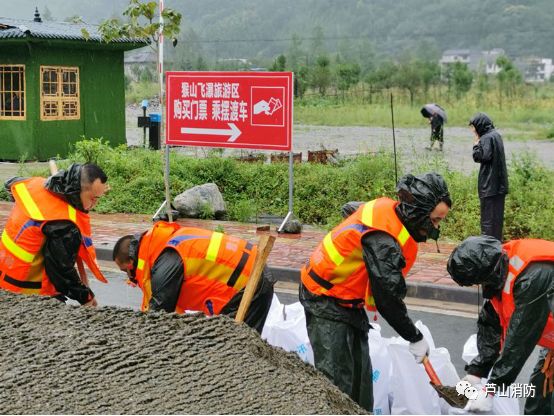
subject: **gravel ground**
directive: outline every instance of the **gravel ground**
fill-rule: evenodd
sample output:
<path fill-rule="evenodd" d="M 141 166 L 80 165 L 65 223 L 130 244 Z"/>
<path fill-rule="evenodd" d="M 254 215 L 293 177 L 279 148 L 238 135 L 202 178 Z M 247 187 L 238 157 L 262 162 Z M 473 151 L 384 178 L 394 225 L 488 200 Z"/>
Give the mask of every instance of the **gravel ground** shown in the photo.
<path fill-rule="evenodd" d="M 2 387 L 1 414 L 361 414 L 365 412 L 312 367 L 304 363 L 294 354 L 270 346 L 246 325 L 238 325 L 226 317 L 207 318 L 197 315 L 180 315 L 161 313 L 144 313 L 110 307 L 97 309 L 69 306 L 48 298 L 17 295 L 0 290 L 0 383 Z"/>
<path fill-rule="evenodd" d="M 468 173 L 478 169 L 480 165 L 473 162 L 472 157 L 473 136 L 469 128 L 445 126 L 445 139 L 444 152 L 425 150 L 429 143 L 430 130 L 422 118 L 422 128 L 395 128 L 396 146 L 401 166 L 405 166 L 406 170 L 417 167 L 420 162 L 447 163 L 450 169 Z M 358 126 L 338 127 L 295 125 L 293 135 L 293 152 L 302 152 L 303 161 L 307 159 L 307 150 L 338 149 L 340 155 L 346 156 L 355 154 L 378 151 L 382 149 L 393 150 L 392 129 L 379 127 L 362 127 Z M 549 168 L 554 170 L 554 140 L 508 140 L 504 140 L 507 159 L 509 161 L 516 155 L 526 152 L 532 152 Z M 128 145 L 140 146 L 143 139 L 142 129 L 136 127 L 137 117 L 143 113 L 140 107 L 127 107 L 127 139 Z M 198 157 L 205 157 L 211 148 L 193 147 L 182 147 L 175 151 Z M 521 137 L 521 131 L 498 129 L 505 137 L 516 136 Z M 248 154 L 249 150 L 224 149 L 224 155 Z M 158 106 L 147 110 L 148 114 L 159 111 Z"/>

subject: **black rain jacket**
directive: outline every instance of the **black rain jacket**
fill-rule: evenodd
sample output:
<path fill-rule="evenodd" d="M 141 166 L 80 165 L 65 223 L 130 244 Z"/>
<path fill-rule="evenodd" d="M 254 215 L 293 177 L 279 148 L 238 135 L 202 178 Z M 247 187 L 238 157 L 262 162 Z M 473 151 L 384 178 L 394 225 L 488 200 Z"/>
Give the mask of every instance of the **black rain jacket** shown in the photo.
<path fill-rule="evenodd" d="M 401 248 L 395 239 L 385 232 L 375 231 L 363 236 L 361 241 L 364 262 L 370 279 L 373 295 L 378 312 L 400 336 L 412 343 L 421 340 L 423 336 L 415 326 L 408 314 L 406 306 L 403 300 L 407 292 L 405 280 L 402 274 L 402 270 L 406 264 Z M 364 332 L 368 331 L 370 327 L 368 316 L 364 309 L 346 308 L 339 305 L 332 299 L 327 297 L 314 295 L 301 284 L 299 295 L 302 305 L 313 315 L 335 321 L 344 322 Z M 363 202 L 354 201 L 344 204 L 341 211 L 342 216 L 346 218 L 357 210 Z M 414 218 L 419 216 L 420 212 L 413 214 Z M 403 224 L 408 222 L 405 218 Z M 402 219 L 402 213 L 398 214 Z"/>
<path fill-rule="evenodd" d="M 476 163 L 480 163 L 480 167 L 478 179 L 478 190 L 479 198 L 483 198 L 506 194 L 508 193 L 508 178 L 504 148 L 502 138 L 500 134 L 495 128 L 490 118 L 485 113 L 479 113 L 471 119 L 469 124 L 474 126 L 480 138 L 478 143 L 473 146 L 473 159 Z"/>
<path fill-rule="evenodd" d="M 72 299 L 82 304 L 86 303 L 94 298 L 94 294 L 91 289 L 83 284 L 75 268 L 78 251 L 82 240 L 81 234 L 77 226 L 70 221 L 50 221 L 43 225 L 42 231 L 45 236 L 45 241 L 42 251 L 44 258 L 45 271 L 53 285 L 60 294 L 57 298 L 64 301 L 68 298 Z M 81 211 L 86 212 L 83 208 L 80 198 L 80 176 L 82 164 L 73 164 L 66 170 L 61 170 L 57 173 L 49 177 L 45 184 L 45 188 L 63 199 L 75 208 Z M 27 178 L 19 177 L 12 177 L 5 182 L 5 188 L 11 196 L 10 188 L 13 184 Z"/>
<path fill-rule="evenodd" d="M 410 318 L 403 300 L 407 293 L 407 287 L 402 271 L 406 264 L 400 245 L 393 237 L 383 231 L 374 231 L 364 235 L 361 240 L 364 262 L 370 281 L 376 308 L 380 314 L 399 335 L 409 342 L 416 342 L 424 338 Z M 429 215 L 440 201 L 450 201 L 448 189 L 442 177 L 434 173 L 430 173 L 420 176 L 406 175 L 396 184 L 400 202 L 394 211 L 415 241 L 424 241 L 418 234 L 420 229 L 431 225 Z M 349 308 L 341 306 L 332 298 L 313 294 L 301 284 L 299 294 L 300 302 L 309 313 L 318 317 L 346 323 L 364 332 L 368 331 L 370 327 L 368 316 L 364 308 Z M 344 204 L 340 212 L 346 218 L 357 210 L 363 202 L 354 201 Z"/>
<path fill-rule="evenodd" d="M 518 277 L 514 285 L 513 293 L 515 305 L 515 310 L 511 318 L 502 350 L 500 341 L 502 332 L 499 319 L 490 301 L 486 301 L 480 313 L 478 321 L 477 343 L 479 354 L 466 368 L 467 373 L 480 377 L 487 377 L 490 371 L 489 382 L 500 386 L 513 383 L 539 340 L 550 313 L 554 313 L 554 262 L 534 262 L 529 265 Z"/>
<path fill-rule="evenodd" d="M 401 337 L 409 341 L 414 342 L 421 340 L 423 336 L 408 315 L 407 309 L 403 300 L 407 292 L 405 280 L 402 274 L 402 270 L 405 266 L 405 260 L 399 245 L 393 237 L 384 232 L 372 232 L 363 236 L 362 241 L 363 258 L 371 283 L 373 295 L 378 312 Z M 301 284 L 299 297 L 302 304 L 309 312 L 316 316 L 332 320 L 346 323 L 364 332 L 369 331 L 370 325 L 366 311 L 362 308 L 348 308 L 338 305 L 333 299 L 322 296 L 316 296 L 310 292 Z"/>

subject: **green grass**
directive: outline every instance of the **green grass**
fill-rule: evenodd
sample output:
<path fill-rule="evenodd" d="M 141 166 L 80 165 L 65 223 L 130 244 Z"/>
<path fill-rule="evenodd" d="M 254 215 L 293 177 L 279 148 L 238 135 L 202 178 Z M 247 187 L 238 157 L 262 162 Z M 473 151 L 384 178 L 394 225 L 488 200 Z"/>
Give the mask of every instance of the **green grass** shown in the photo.
<path fill-rule="evenodd" d="M 131 82 L 129 86 L 125 93 L 125 100 L 126 104 L 140 103 L 144 99 L 149 99 L 155 96 L 159 96 L 159 84 L 156 82 Z"/>
<path fill-rule="evenodd" d="M 473 91 L 457 100 L 447 95 L 444 89 L 431 91 L 428 98 L 417 97 L 412 107 L 405 91 L 394 90 L 394 112 L 395 126 L 417 128 L 427 127 L 427 120 L 421 116 L 420 111 L 423 104 L 431 101 L 438 102 L 446 109 L 448 116 L 448 126 L 466 127 L 471 116 L 477 112 L 487 112 L 499 129 L 512 129 L 516 131 L 506 136 L 508 140 L 551 139 L 554 135 L 554 102 L 553 87 L 548 84 L 541 87 L 545 93 L 535 94 L 531 88 L 523 89 L 519 97 L 508 100 L 505 96 L 500 104 L 498 97 L 498 92 L 494 90 L 480 96 Z M 391 127 L 390 91 L 387 90 L 373 96 L 371 105 L 366 97 L 363 101 L 360 97 L 352 96 L 344 100 L 333 97 L 321 97 L 312 95 L 300 100 L 295 101 L 294 117 L 297 124 L 339 126 L 368 126 Z"/>
<path fill-rule="evenodd" d="M 517 97 L 508 99 L 504 96 L 500 102 L 498 90 L 492 88 L 487 92 L 480 94 L 474 89 L 457 100 L 444 86 L 431 88 L 426 97 L 416 95 L 414 105 L 410 105 L 409 95 L 405 90 L 393 89 L 372 94 L 371 105 L 366 92 L 361 92 L 360 86 L 355 88 L 343 99 L 335 95 L 322 97 L 312 92 L 302 99 L 296 99 L 294 105 L 294 123 L 298 125 L 361 126 L 391 127 L 390 93 L 394 95 L 394 118 L 396 127 L 413 128 L 428 128 L 428 121 L 420 115 L 421 106 L 427 102 L 437 102 L 446 109 L 448 116 L 448 126 L 466 127 L 471 116 L 479 111 L 486 112 L 501 130 L 512 130 L 504 136 L 508 140 L 549 139 L 554 138 L 554 85 L 546 84 L 536 88 L 532 86 L 522 86 Z M 142 99 L 157 96 L 159 87 L 156 82 L 132 82 L 126 92 L 126 104 L 139 103 Z"/>

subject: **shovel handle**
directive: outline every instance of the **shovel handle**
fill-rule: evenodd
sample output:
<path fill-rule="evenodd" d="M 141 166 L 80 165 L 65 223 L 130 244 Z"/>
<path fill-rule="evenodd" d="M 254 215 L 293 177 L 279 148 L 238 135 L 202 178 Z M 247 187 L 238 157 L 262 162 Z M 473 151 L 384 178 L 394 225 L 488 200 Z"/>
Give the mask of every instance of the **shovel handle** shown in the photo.
<path fill-rule="evenodd" d="M 235 319 L 236 322 L 244 322 L 251 302 L 258 286 L 258 284 L 262 276 L 263 269 L 275 241 L 275 236 L 268 235 L 264 235 L 260 237 L 257 254 L 250 277 L 246 285 Z"/>
<path fill-rule="evenodd" d="M 422 362 L 427 373 L 430 379 L 432 384 L 438 386 L 442 385 L 428 357 L 426 356 L 425 355 Z"/>

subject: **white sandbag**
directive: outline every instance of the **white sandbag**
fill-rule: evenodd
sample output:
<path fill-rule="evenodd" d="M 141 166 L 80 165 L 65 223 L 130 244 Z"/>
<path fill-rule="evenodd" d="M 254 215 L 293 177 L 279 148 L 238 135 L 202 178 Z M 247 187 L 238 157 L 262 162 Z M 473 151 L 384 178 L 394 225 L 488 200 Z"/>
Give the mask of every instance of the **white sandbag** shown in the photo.
<path fill-rule="evenodd" d="M 380 330 L 380 326 L 376 324 L 372 324 L 374 328 L 370 329 L 368 335 L 368 339 L 372 368 L 373 390 L 374 403 L 373 410 L 373 414 L 378 415 L 390 415 L 390 410 L 389 394 L 390 390 L 390 381 L 392 370 L 392 364 L 388 348 L 389 340 L 381 336 Z"/>
<path fill-rule="evenodd" d="M 303 361 L 314 364 L 313 351 L 307 333 L 305 316 L 303 306 L 298 302 L 288 305 L 281 304 L 274 293 L 272 302 L 262 333 L 262 337 L 270 344 L 274 346 L 280 347 L 289 352 L 296 352 Z"/>
<path fill-rule="evenodd" d="M 462 359 L 468 364 L 478 355 L 477 342 L 477 334 L 472 334 L 465 343 L 463 349 L 462 355 Z"/>
<path fill-rule="evenodd" d="M 440 410 L 439 398 L 436 392 L 429 383 L 429 378 L 424 369 L 423 365 L 417 364 L 408 348 L 409 342 L 399 337 L 392 337 L 388 347 L 388 351 L 391 357 L 392 367 L 392 374 L 390 382 L 391 390 L 391 414 L 440 414 Z M 434 347 L 434 342 L 428 329 L 419 320 L 416 325 L 423 335 L 429 345 Z M 434 366 L 432 357 L 429 358 Z"/>
<path fill-rule="evenodd" d="M 393 370 L 390 384 L 392 397 L 391 414 L 440 414 L 441 410 L 440 408 L 438 395 L 429 383 L 429 378 L 426 373 L 421 364 L 417 364 L 413 356 L 408 349 L 408 345 L 397 343 L 391 343 L 388 348 L 392 361 Z"/>
<path fill-rule="evenodd" d="M 382 338 L 378 324 L 371 324 L 375 327 L 368 332 L 368 340 L 373 372 L 374 414 L 468 414 L 462 409 L 453 408 L 441 399 L 429 383 L 429 378 L 421 364 L 417 364 L 408 349 L 408 342 L 399 337 Z M 305 361 L 313 365 L 313 353 L 307 333 L 304 309 L 299 302 L 288 305 L 281 304 L 275 294 L 261 337 L 272 345 L 280 347 L 288 351 L 294 351 Z M 439 378 L 444 385 L 456 386 L 459 377 L 452 363 L 448 350 L 444 348 L 436 348 L 430 330 L 419 320 L 415 325 L 422 333 L 430 346 L 429 358 Z M 493 410 L 495 414 L 519 414 L 518 399 L 495 397 Z M 472 335 L 464 347 L 464 361 L 469 362 L 476 354 L 476 341 L 476 337 Z"/>
<path fill-rule="evenodd" d="M 460 379 L 456 370 L 456 369 L 452 363 L 449 352 L 446 348 L 440 347 L 430 351 L 429 358 L 437 375 L 439 379 L 443 385 L 454 386 Z"/>

